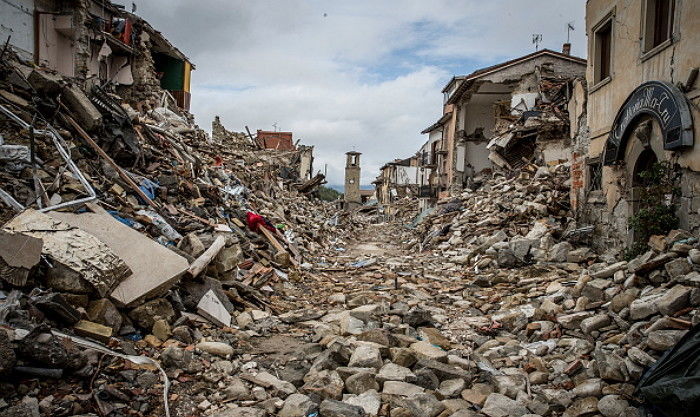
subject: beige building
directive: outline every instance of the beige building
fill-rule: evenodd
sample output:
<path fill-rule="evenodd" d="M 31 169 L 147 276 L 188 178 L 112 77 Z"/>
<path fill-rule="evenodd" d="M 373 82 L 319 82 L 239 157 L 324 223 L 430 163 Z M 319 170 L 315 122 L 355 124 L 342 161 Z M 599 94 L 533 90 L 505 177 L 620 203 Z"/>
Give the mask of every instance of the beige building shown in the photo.
<path fill-rule="evenodd" d="M 390 212 L 391 203 L 401 198 L 415 196 L 418 194 L 418 157 L 414 156 L 406 159 L 395 159 L 394 161 L 384 164 L 380 169 L 380 175 L 372 182 L 375 186 L 377 199 L 379 203 L 383 206 Z"/>
<path fill-rule="evenodd" d="M 639 173 L 658 161 L 669 161 L 681 176 L 680 187 L 681 195 L 676 202 L 680 226 L 697 233 L 700 228 L 700 148 L 693 139 L 698 133 L 700 93 L 696 80 L 700 63 L 700 3 L 694 0 L 589 0 L 586 5 L 586 24 L 589 62 L 586 74 L 587 83 L 575 96 L 578 116 L 588 125 L 577 134 L 572 173 L 572 202 L 582 221 L 595 224 L 604 244 L 631 243 L 635 238 L 629 230 L 628 219 L 639 207 L 641 179 Z M 584 89 L 588 91 L 587 106 L 580 106 L 585 97 Z"/>

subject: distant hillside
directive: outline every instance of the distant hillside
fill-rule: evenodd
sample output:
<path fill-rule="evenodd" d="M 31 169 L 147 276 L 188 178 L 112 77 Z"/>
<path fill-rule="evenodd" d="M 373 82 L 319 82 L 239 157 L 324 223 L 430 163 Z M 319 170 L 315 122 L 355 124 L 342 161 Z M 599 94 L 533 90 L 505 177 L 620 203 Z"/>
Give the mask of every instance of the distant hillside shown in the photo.
<path fill-rule="evenodd" d="M 343 184 L 337 185 L 339 184 L 327 184 L 326 187 L 333 189 L 341 193 L 345 192 L 344 191 L 344 186 Z M 374 190 L 374 186 L 370 185 L 361 185 L 360 188 L 362 190 Z"/>

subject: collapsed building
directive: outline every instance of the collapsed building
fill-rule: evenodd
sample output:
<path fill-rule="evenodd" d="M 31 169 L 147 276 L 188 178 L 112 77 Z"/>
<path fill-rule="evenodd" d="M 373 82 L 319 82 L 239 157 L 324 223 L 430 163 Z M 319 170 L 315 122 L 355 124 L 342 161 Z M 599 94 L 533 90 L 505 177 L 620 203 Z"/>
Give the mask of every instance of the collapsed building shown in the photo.
<path fill-rule="evenodd" d="M 161 103 L 168 99 L 181 108 L 189 111 L 190 101 L 190 76 L 194 66 L 184 54 L 142 18 L 106 0 L 51 1 L 47 0 L 9 0 L 0 5 L 0 35 L 21 57 L 70 78 L 83 87 L 112 85 L 121 96 L 133 103 L 151 99 Z"/>
<path fill-rule="evenodd" d="M 258 129 L 256 136 L 258 142 L 263 148 L 268 149 L 293 150 L 295 147 L 293 143 L 293 132 L 266 131 Z"/>
<path fill-rule="evenodd" d="M 416 156 L 403 159 L 397 159 L 391 162 L 384 164 L 380 169 L 380 174 L 374 181 L 376 192 L 378 202 L 388 208 L 390 212 L 391 203 L 399 199 L 417 196 L 418 188 L 417 167 L 418 161 Z"/>
<path fill-rule="evenodd" d="M 586 7 L 586 23 L 589 42 L 588 53 L 591 61 L 587 69 L 585 87 L 579 85 L 573 118 L 580 121 L 581 130 L 575 137 L 572 171 L 572 204 L 580 221 L 593 225 L 601 247 L 628 245 L 639 239 L 627 220 L 636 214 L 644 204 L 642 192 L 646 185 L 642 174 L 657 162 L 668 162 L 678 177 L 675 184 L 679 192 L 668 196 L 675 207 L 680 227 L 696 233 L 700 230 L 700 148 L 694 141 L 700 131 L 697 122 L 700 115 L 698 108 L 700 93 L 697 81 L 699 57 L 697 23 L 700 11 L 693 2 L 639 0 L 631 2 L 588 1 Z"/>
<path fill-rule="evenodd" d="M 472 185 L 481 173 L 499 169 L 516 169 L 536 159 L 552 165 L 568 159 L 570 141 L 568 131 L 569 121 L 567 111 L 573 80 L 585 76 L 586 60 L 569 55 L 569 47 L 565 44 L 565 52 L 561 53 L 545 49 L 522 57 L 476 71 L 469 75 L 453 77 L 443 89 L 444 100 L 443 113 L 439 120 L 421 132 L 428 135 L 428 140 L 419 151 L 421 194 L 426 201 L 423 206 L 431 205 L 439 198 L 443 198 Z"/>
<path fill-rule="evenodd" d="M 364 228 L 365 238 L 353 244 L 343 238 L 360 223 L 313 198 L 313 189 L 324 180 L 319 174 L 308 180 L 306 149 L 268 149 L 251 134 L 230 131 L 215 117 L 211 137 L 194 125 L 189 115 L 171 100 L 154 107 L 148 101 L 164 95 L 158 90 L 136 103 L 107 86 L 96 93 L 76 80 L 16 60 L 9 49 L 0 55 L 0 371 L 0 414 L 11 417 L 42 416 L 206 415 L 211 417 L 392 416 L 638 416 L 643 405 L 685 416 L 689 407 L 677 401 L 679 393 L 697 401 L 695 368 L 700 299 L 700 243 L 696 235 L 677 229 L 649 240 L 646 252 L 628 261 L 593 251 L 572 215 L 569 162 L 546 144 L 548 128 L 563 136 L 561 97 L 569 92 L 569 137 L 589 153 L 606 141 L 587 143 L 587 114 L 601 107 L 586 106 L 587 85 L 578 79 L 543 89 L 536 115 L 514 119 L 506 131 L 478 143 L 509 163 L 487 175 L 481 187 L 468 187 L 441 201 L 436 210 L 416 220 L 414 230 L 387 222 Z M 530 164 L 508 162 L 510 143 L 499 139 L 512 132 L 515 146 L 532 123 L 541 123 Z M 347 152 L 346 203 L 361 205 L 359 152 Z M 667 97 L 646 85 L 644 91 L 663 123 Z M 652 151 L 668 137 L 652 138 L 654 126 L 638 129 L 626 141 L 650 139 Z M 415 218 L 415 200 L 402 199 L 402 222 Z M 678 155 L 679 164 L 694 152 L 687 145 Z M 624 108 L 634 121 L 642 104 Z M 667 39 L 656 46 L 659 54 L 669 53 Z M 694 173 L 682 173 L 695 186 Z"/>
<path fill-rule="evenodd" d="M 147 351 L 178 335 L 185 341 L 202 340 L 196 322 L 216 331 L 234 324 L 237 311 L 248 309 L 267 316 L 285 307 L 279 292 L 299 275 L 299 265 L 333 241 L 339 243 L 344 216 L 315 198 L 315 191 L 324 181 L 323 174 L 312 176 L 313 148 L 302 144 L 290 149 L 267 149 L 251 134 L 230 132 L 215 118 L 211 136 L 195 125 L 180 92 L 192 67 L 163 37 L 143 20 L 108 2 L 3 2 L 2 29 L 13 33 L 0 52 L 0 309 L 0 371 L 2 388 L 1 415 L 39 415 L 37 403 L 25 404 L 19 383 L 63 395 L 47 399 L 41 409 L 48 413 L 74 415 L 95 412 L 105 415 L 169 415 L 168 399 L 149 394 L 115 406 L 110 405 L 104 390 L 116 393 L 130 390 L 134 381 L 107 382 L 93 353 L 107 354 L 118 368 L 136 363 L 159 367 Z M 60 25 L 61 43 L 42 44 L 57 60 L 43 60 L 44 50 L 22 42 L 21 30 L 40 32 Z M 95 389 L 103 398 L 91 394 L 68 400 L 64 392 L 82 393 L 83 377 L 95 370 Z M 7 16 L 38 16 L 29 26 L 6 20 Z M 155 381 L 168 392 L 168 376 L 156 373 Z M 173 82 L 168 68 L 174 68 L 179 78 Z M 123 342 L 130 345 L 125 349 L 109 350 Z M 180 65 L 166 61 L 181 58 Z"/>

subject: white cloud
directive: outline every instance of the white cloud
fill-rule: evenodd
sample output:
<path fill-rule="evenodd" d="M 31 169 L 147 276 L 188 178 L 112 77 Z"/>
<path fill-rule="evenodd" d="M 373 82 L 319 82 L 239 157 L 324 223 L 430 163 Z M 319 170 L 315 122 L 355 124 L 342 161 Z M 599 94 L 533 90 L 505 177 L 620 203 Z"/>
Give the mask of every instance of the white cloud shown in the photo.
<path fill-rule="evenodd" d="M 477 68 L 531 52 L 531 33 L 543 33 L 545 47 L 558 50 L 566 36 L 566 22 L 576 21 L 573 52 L 582 55 L 585 49 L 583 18 L 585 3 L 580 0 L 543 0 L 535 3 L 510 0 L 477 1 L 449 0 L 326 1 L 318 0 L 259 1 L 233 0 L 137 0 L 139 12 L 193 60 L 197 68 L 192 77 L 192 110 L 201 126 L 208 130 L 214 115 L 220 115 L 227 129 L 242 130 L 246 124 L 252 129 L 271 129 L 273 122 L 315 148 L 317 170 L 328 164 L 329 182 L 342 185 L 346 150 L 362 151 L 362 182 L 367 185 L 378 173 L 378 169 L 384 162 L 413 154 L 425 139 L 418 132 L 439 118 L 441 111 L 441 87 L 455 73 L 467 73 Z"/>

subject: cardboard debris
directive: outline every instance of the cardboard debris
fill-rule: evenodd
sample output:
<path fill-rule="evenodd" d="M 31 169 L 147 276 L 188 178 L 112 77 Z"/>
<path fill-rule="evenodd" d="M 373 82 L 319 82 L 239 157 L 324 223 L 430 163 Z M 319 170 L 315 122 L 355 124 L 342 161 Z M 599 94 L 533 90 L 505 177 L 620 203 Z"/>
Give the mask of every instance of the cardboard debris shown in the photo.
<path fill-rule="evenodd" d="M 121 223 L 96 205 L 90 205 L 90 208 L 98 212 L 77 214 L 57 212 L 51 212 L 50 216 L 93 235 L 112 251 L 125 261 L 132 273 L 116 286 L 110 296 L 119 306 L 132 306 L 140 301 L 160 295 L 176 283 L 189 266 L 186 259 L 160 244 L 152 240 L 135 230 Z"/>

